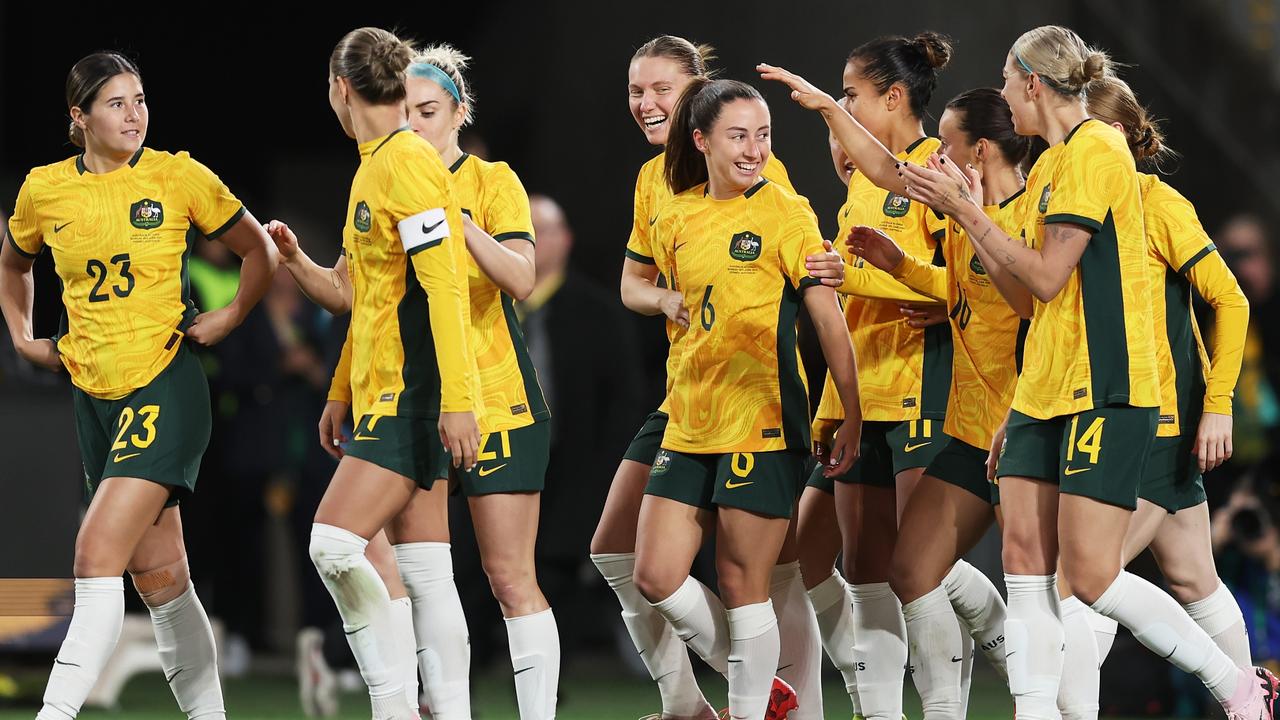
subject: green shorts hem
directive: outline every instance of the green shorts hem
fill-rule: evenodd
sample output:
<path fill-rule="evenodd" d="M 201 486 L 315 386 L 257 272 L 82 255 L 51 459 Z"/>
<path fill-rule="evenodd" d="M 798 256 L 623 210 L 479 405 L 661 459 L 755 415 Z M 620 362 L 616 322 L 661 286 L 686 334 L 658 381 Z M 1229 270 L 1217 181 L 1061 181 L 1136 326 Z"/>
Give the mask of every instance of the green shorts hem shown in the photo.
<path fill-rule="evenodd" d="M 1202 474 L 1192 453 L 1195 443 L 1195 434 L 1189 433 L 1179 437 L 1155 437 L 1145 472 L 1139 485 L 1138 494 L 1140 498 L 1158 505 L 1171 514 L 1199 505 L 1207 501 Z"/>
<path fill-rule="evenodd" d="M 624 459 L 651 466 L 657 453 L 661 449 L 661 444 L 669 417 L 665 412 L 656 411 L 648 415 L 624 454 Z"/>
<path fill-rule="evenodd" d="M 709 454 L 694 454 L 661 449 L 655 457 L 646 493 L 708 510 L 718 507 L 731 507 L 770 517 L 788 518 L 792 516 L 804 475 L 807 453 L 786 450 L 769 452 Z"/>
<path fill-rule="evenodd" d="M 545 475 L 549 460 L 551 434 L 549 421 L 542 421 L 527 426 L 482 435 L 477 464 L 469 471 L 454 467 L 453 476 L 459 483 L 461 493 L 466 497 L 503 493 L 532 493 L 544 491 Z"/>
<path fill-rule="evenodd" d="M 420 489 L 431 490 L 436 480 L 449 477 L 451 458 L 440 439 L 437 419 L 429 417 L 386 416 L 367 414 L 359 418 L 352 439 L 344 448 L 345 454 L 373 464 L 409 479 Z"/>
<path fill-rule="evenodd" d="M 995 505 L 999 500 L 993 501 L 993 485 L 987 478 L 986 461 L 989 452 L 952 437 L 947 444 L 935 457 L 923 473 L 970 492 L 984 501 Z"/>

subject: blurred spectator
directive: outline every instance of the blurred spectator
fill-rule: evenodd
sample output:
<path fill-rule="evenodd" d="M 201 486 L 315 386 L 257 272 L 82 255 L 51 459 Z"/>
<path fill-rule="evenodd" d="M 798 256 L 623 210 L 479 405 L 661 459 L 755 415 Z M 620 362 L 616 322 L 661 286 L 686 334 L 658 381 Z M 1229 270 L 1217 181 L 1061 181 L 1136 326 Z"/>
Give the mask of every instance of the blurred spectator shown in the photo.
<path fill-rule="evenodd" d="M 1277 498 L 1264 489 L 1274 487 L 1273 483 L 1251 475 L 1232 492 L 1226 504 L 1214 513 L 1212 520 L 1212 535 L 1219 574 L 1236 597 L 1244 616 L 1254 660 L 1258 664 L 1266 663 L 1274 669 L 1280 661 L 1280 533 L 1277 529 Z M 1255 490 L 1255 486 L 1263 488 L 1261 493 Z"/>

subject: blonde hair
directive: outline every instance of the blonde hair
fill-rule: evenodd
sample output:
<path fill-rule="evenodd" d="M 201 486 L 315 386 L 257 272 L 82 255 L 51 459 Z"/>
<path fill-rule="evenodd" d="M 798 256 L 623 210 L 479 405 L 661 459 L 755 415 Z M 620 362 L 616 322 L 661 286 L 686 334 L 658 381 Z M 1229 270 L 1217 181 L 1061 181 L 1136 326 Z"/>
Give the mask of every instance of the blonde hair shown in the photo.
<path fill-rule="evenodd" d="M 1160 161 L 1172 158 L 1177 153 L 1166 145 L 1164 136 L 1159 123 L 1139 101 L 1129 85 L 1123 79 L 1110 75 L 1091 82 L 1086 89 L 1088 113 L 1092 117 L 1108 124 L 1117 123 L 1121 125 L 1128 145 L 1136 161 L 1140 162 L 1150 160 L 1159 166 Z"/>
<path fill-rule="evenodd" d="M 1024 33 L 1014 42 L 1010 51 L 1019 69 L 1026 74 L 1036 73 L 1046 85 L 1061 95 L 1073 97 L 1082 95 L 1089 83 L 1102 77 L 1111 71 L 1112 63 L 1107 54 L 1089 46 L 1073 31 L 1061 26 L 1048 25 L 1035 28 Z"/>
<path fill-rule="evenodd" d="M 425 64 L 434 66 L 444 72 L 455 84 L 462 104 L 466 107 L 462 124 L 464 127 L 472 124 L 474 116 L 475 98 L 469 85 L 466 81 L 463 73 L 467 68 L 471 58 L 448 43 L 426 46 L 413 57 L 412 64 Z"/>

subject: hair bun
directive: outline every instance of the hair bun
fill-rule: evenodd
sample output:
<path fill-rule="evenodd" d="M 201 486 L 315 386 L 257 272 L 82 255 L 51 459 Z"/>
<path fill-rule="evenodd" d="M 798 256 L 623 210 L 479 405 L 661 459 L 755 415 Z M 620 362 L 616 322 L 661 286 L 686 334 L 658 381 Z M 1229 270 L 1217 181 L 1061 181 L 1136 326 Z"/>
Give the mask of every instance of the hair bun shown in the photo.
<path fill-rule="evenodd" d="M 940 70 L 949 63 L 952 51 L 952 44 L 950 38 L 932 31 L 924 31 L 912 38 L 910 44 L 918 50 L 926 63 L 932 68 Z"/>

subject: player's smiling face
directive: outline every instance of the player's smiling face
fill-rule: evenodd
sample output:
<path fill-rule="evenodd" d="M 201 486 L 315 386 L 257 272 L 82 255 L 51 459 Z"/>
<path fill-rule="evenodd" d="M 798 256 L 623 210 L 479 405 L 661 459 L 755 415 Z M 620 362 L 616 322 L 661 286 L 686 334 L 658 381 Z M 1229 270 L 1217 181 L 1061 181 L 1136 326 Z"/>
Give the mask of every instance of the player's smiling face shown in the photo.
<path fill-rule="evenodd" d="M 888 135 L 893 119 L 886 105 L 885 94 L 880 92 L 872 83 L 863 76 L 856 60 L 846 64 L 842 77 L 842 83 L 844 96 L 843 101 L 848 112 L 875 137 L 883 142 Z"/>
<path fill-rule="evenodd" d="M 410 125 L 413 131 L 434 146 L 438 152 L 443 153 L 456 142 L 456 133 L 461 126 L 465 115 L 465 107 L 456 103 L 451 95 L 432 79 L 409 76 L 405 83 Z"/>
<path fill-rule="evenodd" d="M 666 143 L 670 124 L 669 120 L 683 91 L 692 79 L 675 60 L 664 57 L 639 57 L 631 63 L 628 74 L 629 105 L 632 114 L 652 145 L 662 145 Z"/>
<path fill-rule="evenodd" d="M 1011 112 L 1015 133 L 1025 136 L 1037 135 L 1039 131 L 1035 121 L 1036 113 L 1035 103 L 1030 89 L 1032 82 L 1031 77 L 1018 67 L 1011 52 L 1007 57 L 1002 73 L 1004 78 L 1001 94 L 1008 104 Z"/>
<path fill-rule="evenodd" d="M 113 77 L 101 87 L 89 108 L 72 108 L 72 117 L 84 130 L 86 143 L 91 145 L 95 153 L 116 156 L 133 154 L 142 146 L 147 132 L 149 115 L 140 78 L 132 73 L 121 73 Z"/>
<path fill-rule="evenodd" d="M 762 100 L 742 98 L 725 103 L 709 131 L 694 130 L 695 145 L 705 154 L 712 195 L 723 197 L 742 193 L 757 183 L 771 150 L 770 112 Z"/>

